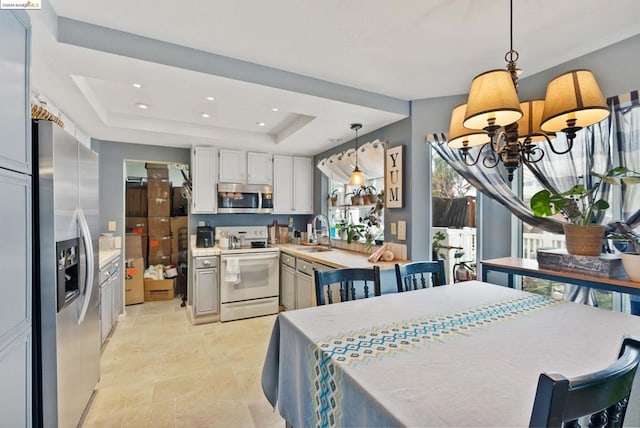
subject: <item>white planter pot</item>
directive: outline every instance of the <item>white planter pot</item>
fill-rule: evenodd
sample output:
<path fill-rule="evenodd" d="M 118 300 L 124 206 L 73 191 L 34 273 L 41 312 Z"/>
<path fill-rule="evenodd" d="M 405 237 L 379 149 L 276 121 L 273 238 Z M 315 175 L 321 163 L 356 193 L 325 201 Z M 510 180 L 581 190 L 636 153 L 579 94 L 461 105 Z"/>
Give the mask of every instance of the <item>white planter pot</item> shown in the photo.
<path fill-rule="evenodd" d="M 640 253 L 622 253 L 621 255 L 623 267 L 628 276 L 630 280 L 636 282 L 640 282 Z"/>

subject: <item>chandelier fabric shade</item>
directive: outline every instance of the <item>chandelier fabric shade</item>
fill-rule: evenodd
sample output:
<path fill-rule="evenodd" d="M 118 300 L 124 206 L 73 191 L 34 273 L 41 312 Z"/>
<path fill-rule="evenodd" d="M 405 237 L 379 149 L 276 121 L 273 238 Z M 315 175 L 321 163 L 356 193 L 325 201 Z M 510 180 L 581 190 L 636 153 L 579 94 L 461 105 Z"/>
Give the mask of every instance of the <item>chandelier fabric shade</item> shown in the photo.
<path fill-rule="evenodd" d="M 473 130 L 464 127 L 463 122 L 467 104 L 463 104 L 454 108 L 452 112 L 448 136 L 448 143 L 450 147 L 455 148 L 471 147 L 484 144 L 489 140 L 486 133 L 481 131 Z"/>
<path fill-rule="evenodd" d="M 602 120 L 610 115 L 603 95 L 592 72 L 585 70 L 575 70 L 564 74 L 549 82 L 546 92 L 541 128 L 548 132 L 557 132 L 570 127 L 586 127 Z"/>
<path fill-rule="evenodd" d="M 521 110 L 515 86 L 509 70 L 491 70 L 476 76 L 471 84 L 463 126 L 472 129 L 482 129 L 490 125 L 501 127 L 515 122 L 521 118 L 523 114 Z"/>
<path fill-rule="evenodd" d="M 533 99 L 529 100 L 526 100 L 520 103 L 520 106 L 524 116 L 517 122 L 518 128 L 518 133 L 519 141 L 537 142 L 546 140 L 545 135 L 546 135 L 550 138 L 555 137 L 555 133 L 546 133 L 540 128 L 545 101 L 540 99 Z"/>

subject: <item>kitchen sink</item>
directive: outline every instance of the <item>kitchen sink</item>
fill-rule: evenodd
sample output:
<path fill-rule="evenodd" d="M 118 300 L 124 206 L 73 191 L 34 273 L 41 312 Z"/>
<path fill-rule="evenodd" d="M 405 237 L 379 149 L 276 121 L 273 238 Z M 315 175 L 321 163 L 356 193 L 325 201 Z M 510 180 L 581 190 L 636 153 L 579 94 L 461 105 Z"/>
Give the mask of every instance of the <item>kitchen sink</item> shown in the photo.
<path fill-rule="evenodd" d="M 306 248 L 300 249 L 300 251 L 305 252 L 315 253 L 316 252 L 323 252 L 332 251 L 332 249 L 331 248 L 323 247 L 308 247 L 310 248 Z"/>

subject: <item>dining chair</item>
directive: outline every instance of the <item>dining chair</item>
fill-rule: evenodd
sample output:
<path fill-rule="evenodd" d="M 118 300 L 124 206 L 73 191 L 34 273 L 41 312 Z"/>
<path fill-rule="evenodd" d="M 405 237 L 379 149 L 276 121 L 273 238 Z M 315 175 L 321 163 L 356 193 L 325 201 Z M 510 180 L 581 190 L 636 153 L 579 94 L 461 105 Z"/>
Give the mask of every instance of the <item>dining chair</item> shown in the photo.
<path fill-rule="evenodd" d="M 314 270 L 316 299 L 317 305 L 322 305 L 334 303 L 334 290 L 336 292 L 340 302 L 365 298 L 381 295 L 380 276 L 380 271 L 378 266 L 373 266 L 373 268 L 352 268 L 338 269 L 326 271 Z"/>
<path fill-rule="evenodd" d="M 598 427 L 622 427 L 636 370 L 640 361 L 640 342 L 631 338 L 624 338 L 618 359 L 608 367 L 602 370 L 568 379 L 561 375 L 544 373 L 540 375 L 530 421 L 530 427 L 562 427 L 579 427 L 578 419 L 589 416 L 589 426 Z"/>
<path fill-rule="evenodd" d="M 441 259 L 436 261 L 428 261 L 414 262 L 403 264 L 395 264 L 396 277 L 398 292 L 417 290 L 419 288 L 429 288 L 429 278 L 433 287 L 434 286 L 444 285 L 446 282 L 444 263 Z"/>

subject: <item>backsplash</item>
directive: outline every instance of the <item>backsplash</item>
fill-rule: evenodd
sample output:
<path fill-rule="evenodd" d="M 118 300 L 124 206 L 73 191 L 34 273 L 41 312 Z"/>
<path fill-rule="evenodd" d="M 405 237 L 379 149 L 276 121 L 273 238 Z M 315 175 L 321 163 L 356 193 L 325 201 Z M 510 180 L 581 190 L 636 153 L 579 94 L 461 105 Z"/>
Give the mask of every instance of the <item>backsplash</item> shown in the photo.
<path fill-rule="evenodd" d="M 282 215 L 260 214 L 192 214 L 190 218 L 191 227 L 194 231 L 200 221 L 208 221 L 212 227 L 223 226 L 270 226 L 275 219 L 279 225 L 287 225 L 289 217 L 294 218 L 294 226 L 297 230 L 306 231 L 306 225 L 312 221 L 313 215 Z"/>
<path fill-rule="evenodd" d="M 357 242 L 347 243 L 347 241 L 334 239 L 331 244 L 336 248 L 363 253 L 366 254 L 371 254 L 382 246 L 374 245 L 369 249 L 365 248 L 365 242 Z M 407 259 L 407 247 L 405 244 L 393 243 L 385 243 L 388 247 L 393 253 L 396 259 Z"/>

